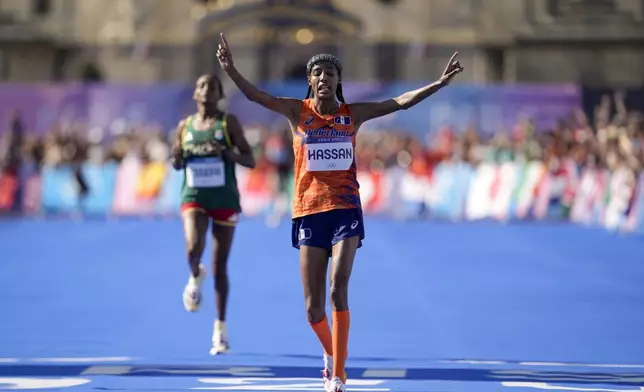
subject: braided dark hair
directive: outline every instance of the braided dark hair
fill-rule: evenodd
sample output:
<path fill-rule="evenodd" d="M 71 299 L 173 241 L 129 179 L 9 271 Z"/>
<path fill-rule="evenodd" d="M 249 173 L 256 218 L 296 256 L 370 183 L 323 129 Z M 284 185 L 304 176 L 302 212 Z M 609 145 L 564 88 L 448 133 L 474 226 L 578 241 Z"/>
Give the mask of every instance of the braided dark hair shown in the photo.
<path fill-rule="evenodd" d="M 338 75 L 341 79 L 342 71 L 342 66 L 339 60 L 336 56 L 329 54 L 317 54 L 310 59 L 307 63 L 307 75 L 310 75 L 313 67 L 317 64 L 321 62 L 329 62 L 333 64 L 336 68 L 338 72 Z M 346 103 L 343 95 L 342 84 L 338 83 L 336 90 L 336 98 L 342 103 Z M 309 85 L 307 90 L 306 99 L 310 98 L 313 94 L 312 87 L 313 86 Z"/>

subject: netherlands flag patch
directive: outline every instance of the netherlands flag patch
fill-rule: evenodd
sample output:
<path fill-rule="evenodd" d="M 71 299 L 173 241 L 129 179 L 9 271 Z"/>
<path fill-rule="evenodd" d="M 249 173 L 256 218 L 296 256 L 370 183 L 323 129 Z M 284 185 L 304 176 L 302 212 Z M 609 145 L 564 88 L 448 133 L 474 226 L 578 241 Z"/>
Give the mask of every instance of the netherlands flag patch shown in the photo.
<path fill-rule="evenodd" d="M 349 116 L 336 116 L 334 120 L 335 124 L 339 124 L 344 125 L 346 126 L 351 125 L 351 117 Z"/>

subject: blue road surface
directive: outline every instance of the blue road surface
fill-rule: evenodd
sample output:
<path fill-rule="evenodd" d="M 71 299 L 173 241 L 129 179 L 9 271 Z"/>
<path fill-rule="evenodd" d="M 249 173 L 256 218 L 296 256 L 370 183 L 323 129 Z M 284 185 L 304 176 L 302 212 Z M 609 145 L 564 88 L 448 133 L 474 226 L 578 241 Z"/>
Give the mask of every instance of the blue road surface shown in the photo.
<path fill-rule="evenodd" d="M 350 288 L 352 323 L 348 365 L 349 391 L 519 392 L 544 390 L 585 391 L 644 391 L 644 238 L 561 224 L 532 223 L 502 224 L 489 222 L 454 224 L 431 222 L 400 222 L 370 217 L 363 248 L 359 249 Z M 240 221 L 230 262 L 231 292 L 228 321 L 232 352 L 215 358 L 208 355 L 215 311 L 211 277 L 207 280 L 202 310 L 192 315 L 183 309 L 181 296 L 188 274 L 180 220 L 101 219 L 81 221 L 53 220 L 0 220 L 0 389 L 48 389 L 76 391 L 174 391 L 197 390 L 259 391 L 321 391 L 321 349 L 305 318 L 297 251 L 290 247 L 290 221 L 268 230 L 262 220 L 248 219 Z"/>

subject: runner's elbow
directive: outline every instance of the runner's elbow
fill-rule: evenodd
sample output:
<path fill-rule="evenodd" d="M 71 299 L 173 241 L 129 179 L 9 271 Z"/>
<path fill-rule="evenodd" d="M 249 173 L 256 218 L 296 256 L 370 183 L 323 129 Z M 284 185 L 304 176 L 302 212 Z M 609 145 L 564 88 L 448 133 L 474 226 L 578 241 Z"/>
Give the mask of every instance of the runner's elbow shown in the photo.
<path fill-rule="evenodd" d="M 174 157 L 172 157 L 170 162 L 173 169 L 177 171 L 182 169 L 183 167 L 183 163 L 181 159 Z"/>

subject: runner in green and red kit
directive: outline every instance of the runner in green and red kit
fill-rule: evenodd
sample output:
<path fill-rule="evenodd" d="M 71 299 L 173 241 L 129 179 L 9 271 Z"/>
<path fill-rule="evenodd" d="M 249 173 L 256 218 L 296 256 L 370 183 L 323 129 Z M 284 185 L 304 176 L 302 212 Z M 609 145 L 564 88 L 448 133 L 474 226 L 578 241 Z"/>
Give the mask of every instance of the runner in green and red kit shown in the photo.
<path fill-rule="evenodd" d="M 235 172 L 236 163 L 252 169 L 255 165 L 251 149 L 245 137 L 241 125 L 235 116 L 221 111 L 218 107 L 218 103 L 223 97 L 223 91 L 220 80 L 215 75 L 203 75 L 197 81 L 193 97 L 197 104 L 198 111 L 179 123 L 177 130 L 177 140 L 173 150 L 173 165 L 176 170 L 183 170 L 185 175 L 181 193 L 181 210 L 187 249 L 187 255 L 191 273 L 183 294 L 183 300 L 186 310 L 193 312 L 199 309 L 202 295 L 200 286 L 207 275 L 201 261 L 211 220 L 214 255 L 212 268 L 214 278 L 218 316 L 214 324 L 211 355 L 226 352 L 229 348 L 225 322 L 229 285 L 227 270 L 227 264 L 236 225 L 241 210 L 240 199 Z"/>

